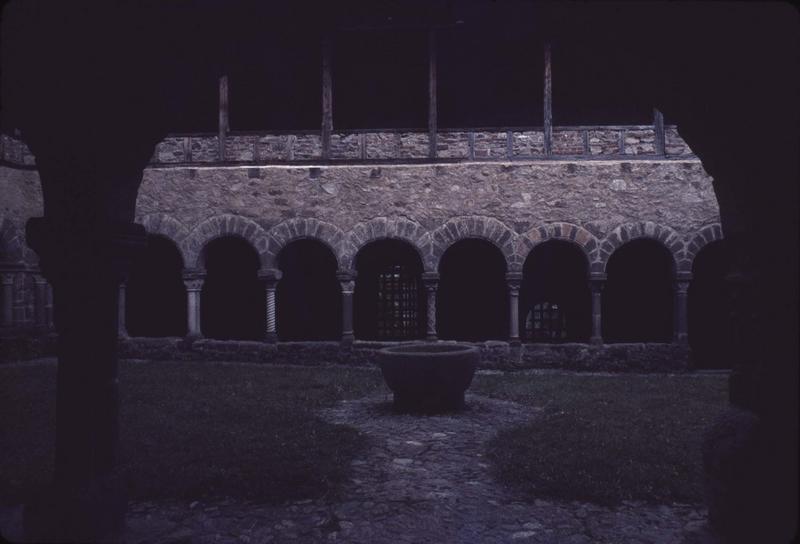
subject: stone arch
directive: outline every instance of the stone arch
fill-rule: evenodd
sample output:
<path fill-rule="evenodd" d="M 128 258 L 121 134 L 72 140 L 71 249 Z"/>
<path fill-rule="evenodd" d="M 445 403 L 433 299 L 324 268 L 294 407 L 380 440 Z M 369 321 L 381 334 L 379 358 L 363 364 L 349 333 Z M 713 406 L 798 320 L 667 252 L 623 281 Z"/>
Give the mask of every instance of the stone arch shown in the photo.
<path fill-rule="evenodd" d="M 160 235 L 170 240 L 177 246 L 185 267 L 190 263 L 184 250 L 185 248 L 182 243 L 189 234 L 189 230 L 180 222 L 167 214 L 159 213 L 154 213 L 139 217 L 135 220 L 142 224 L 145 228 L 148 234 Z"/>
<path fill-rule="evenodd" d="M 685 249 L 679 262 L 679 270 L 683 272 L 691 272 L 695 258 L 702 248 L 712 242 L 723 240 L 723 231 L 720 223 L 713 223 L 704 226 L 698 231 L 689 237 L 686 242 Z"/>
<path fill-rule="evenodd" d="M 196 226 L 184 237 L 179 246 L 181 252 L 184 257 L 185 266 L 200 268 L 204 267 L 201 261 L 203 248 L 211 241 L 222 236 L 231 235 L 240 237 L 250 243 L 259 255 L 263 265 L 263 255 L 267 248 L 267 235 L 262 227 L 250 219 L 241 216 L 230 214 L 223 214 L 206 219 Z"/>
<path fill-rule="evenodd" d="M 678 265 L 684 247 L 683 240 L 674 229 L 648 221 L 623 224 L 610 231 L 600 243 L 591 265 L 591 271 L 605 273 L 607 264 L 610 257 L 616 250 L 628 241 L 643 238 L 647 238 L 655 240 L 662 244 L 669 252 L 672 258 L 674 272 L 679 270 Z"/>
<path fill-rule="evenodd" d="M 451 218 L 440 227 L 433 231 L 430 236 L 432 245 L 430 256 L 424 261 L 426 269 L 437 270 L 441 259 L 445 252 L 453 243 L 466 238 L 477 238 L 485 240 L 496 246 L 502 253 L 506 261 L 507 272 L 522 270 L 521 269 L 524 258 L 517 253 L 518 235 L 514 230 L 495 218 L 483 216 L 463 216 Z"/>
<path fill-rule="evenodd" d="M 588 263 L 596 262 L 599 245 L 597 238 L 586 229 L 580 226 L 564 222 L 555 222 L 533 227 L 518 237 L 516 252 L 525 259 L 537 245 L 552 240 L 564 241 L 578 246 L 584 254 Z"/>
<path fill-rule="evenodd" d="M 313 218 L 294 218 L 282 222 L 271 228 L 266 234 L 266 245 L 264 251 L 259 250 L 263 268 L 277 268 L 277 256 L 283 248 L 294 240 L 303 239 L 314 239 L 319 241 L 329 248 L 336 259 L 338 269 L 342 270 L 343 256 L 346 252 L 346 236 L 344 232 L 333 224 Z"/>
<path fill-rule="evenodd" d="M 341 267 L 346 270 L 353 270 L 355 257 L 362 248 L 371 242 L 384 239 L 393 239 L 405 241 L 411 245 L 417 253 L 426 271 L 434 271 L 428 268 L 432 251 L 431 236 L 419 223 L 403 217 L 389 218 L 385 217 L 379 217 L 355 225 L 346 235 L 344 250 L 341 262 Z"/>

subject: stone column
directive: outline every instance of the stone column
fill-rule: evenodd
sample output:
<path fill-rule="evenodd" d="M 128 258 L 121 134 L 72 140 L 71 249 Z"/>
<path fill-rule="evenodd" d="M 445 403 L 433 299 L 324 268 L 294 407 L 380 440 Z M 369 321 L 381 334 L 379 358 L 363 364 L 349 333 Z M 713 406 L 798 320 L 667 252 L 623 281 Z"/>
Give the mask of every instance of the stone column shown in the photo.
<path fill-rule="evenodd" d="M 32 541 L 106 541 L 121 530 L 126 506 L 126 481 L 117 464 L 119 441 L 119 402 L 117 353 L 119 284 L 123 280 L 133 258 L 146 244 L 145 229 L 140 225 L 107 221 L 84 225 L 47 217 L 29 219 L 25 238 L 39 256 L 42 273 L 53 287 L 58 346 L 57 400 L 54 477 L 52 486 L 24 506 L 24 531 Z"/>
<path fill-rule="evenodd" d="M 44 277 L 39 274 L 34 274 L 35 294 L 35 321 L 36 327 L 43 330 L 48 327 L 48 311 L 47 307 L 48 303 L 48 287 L 47 282 Z"/>
<path fill-rule="evenodd" d="M 691 272 L 678 272 L 674 286 L 674 292 L 675 296 L 674 303 L 674 325 L 673 342 L 681 344 L 688 344 L 688 322 L 687 299 L 688 288 L 692 277 Z"/>
<path fill-rule="evenodd" d="M 426 340 L 435 341 L 438 339 L 437 333 L 436 310 L 436 297 L 438 286 L 439 274 L 434 272 L 427 272 L 422 275 L 423 284 L 427 295 L 427 303 Z"/>
<path fill-rule="evenodd" d="M 337 278 L 340 282 L 342 291 L 342 338 L 341 340 L 343 344 L 350 344 L 354 341 L 353 322 L 353 296 L 356 273 L 352 272 L 337 272 Z"/>
<path fill-rule="evenodd" d="M 281 278 L 282 274 L 280 270 L 272 269 L 267 269 L 259 272 L 259 278 L 265 281 L 266 285 L 266 329 L 265 342 L 274 343 L 277 341 L 276 316 L 276 287 L 278 282 Z"/>
<path fill-rule="evenodd" d="M 14 274 L 10 272 L 4 272 L 0 274 L 0 279 L 2 282 L 2 290 L 3 294 L 2 301 L 2 311 L 0 324 L 4 327 L 11 327 L 13 324 L 13 298 L 14 292 L 13 288 L 14 284 Z"/>
<path fill-rule="evenodd" d="M 187 291 L 187 337 L 192 338 L 198 338 L 202 337 L 201 324 L 201 293 L 203 286 L 205 275 L 205 270 L 185 270 L 183 274 L 184 281 Z"/>
<path fill-rule="evenodd" d="M 605 285 L 606 277 L 606 273 L 592 273 L 590 279 L 590 283 L 592 302 L 592 331 L 589 343 L 599 345 L 603 343 L 602 332 L 602 291 Z"/>
<path fill-rule="evenodd" d="M 519 272 L 510 272 L 506 274 L 506 279 L 508 288 L 509 302 L 509 339 L 510 343 L 516 345 L 520 344 L 519 323 L 519 292 L 522 281 L 522 274 Z"/>
<path fill-rule="evenodd" d="M 119 286 L 118 295 L 118 335 L 123 338 L 128 337 L 128 334 L 126 324 L 126 283 L 122 282 Z"/>

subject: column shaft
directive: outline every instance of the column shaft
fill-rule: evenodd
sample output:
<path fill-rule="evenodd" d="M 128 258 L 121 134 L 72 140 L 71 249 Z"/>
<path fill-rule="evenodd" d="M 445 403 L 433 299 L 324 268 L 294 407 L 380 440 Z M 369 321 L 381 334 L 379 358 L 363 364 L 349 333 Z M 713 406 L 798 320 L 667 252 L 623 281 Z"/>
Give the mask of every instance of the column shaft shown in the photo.
<path fill-rule="evenodd" d="M 355 281 L 354 282 L 355 274 L 351 272 L 341 272 L 336 274 L 340 282 L 342 291 L 342 343 L 349 344 L 354 341 L 353 320 L 353 296 Z"/>
<path fill-rule="evenodd" d="M 522 281 L 522 273 L 510 272 L 506 276 L 509 300 L 509 341 L 513 344 L 520 344 L 519 323 L 519 292 Z"/>
<path fill-rule="evenodd" d="M 267 341 L 273 342 L 277 341 L 276 321 L 276 291 L 275 286 L 268 286 L 266 290 L 266 304 L 267 302 L 266 310 L 267 314 L 266 325 L 267 325 L 266 336 Z"/>
<path fill-rule="evenodd" d="M 423 276 L 423 282 L 427 297 L 426 326 L 426 340 L 433 341 L 438 340 L 436 313 L 437 309 L 436 304 L 436 298 L 439 278 L 438 274 L 432 273 L 425 273 Z"/>
<path fill-rule="evenodd" d="M 37 327 L 41 329 L 47 328 L 48 324 L 48 311 L 47 307 L 48 301 L 48 286 L 46 281 L 43 277 L 36 275 L 34 280 L 35 284 L 35 322 Z"/>
<path fill-rule="evenodd" d="M 592 330 L 590 339 L 590 343 L 595 344 L 603 344 L 602 331 L 602 290 L 604 286 L 604 279 L 594 279 L 590 281 L 591 287 L 591 292 L 592 306 L 591 310 L 592 326 Z"/>
<path fill-rule="evenodd" d="M 675 282 L 675 321 L 674 342 L 684 344 L 688 343 L 688 313 L 687 308 L 688 290 L 689 282 L 680 280 Z"/>
<path fill-rule="evenodd" d="M 204 281 L 205 272 L 199 272 L 193 271 L 184 273 L 184 281 L 187 291 L 187 336 L 190 338 L 198 338 L 202 336 L 201 325 L 201 293 Z"/>

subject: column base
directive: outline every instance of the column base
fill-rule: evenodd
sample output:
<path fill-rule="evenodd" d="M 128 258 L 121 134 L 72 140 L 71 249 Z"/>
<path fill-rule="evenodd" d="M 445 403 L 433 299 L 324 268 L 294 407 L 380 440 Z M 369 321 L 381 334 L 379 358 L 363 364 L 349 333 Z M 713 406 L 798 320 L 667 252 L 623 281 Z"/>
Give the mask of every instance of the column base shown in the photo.
<path fill-rule="evenodd" d="M 589 341 L 590 344 L 595 345 L 602 345 L 603 343 L 603 338 L 598 336 L 599 337 L 591 337 Z"/>
<path fill-rule="evenodd" d="M 350 333 L 352 334 L 343 334 L 341 340 L 341 345 L 347 347 L 351 347 L 355 339 L 354 334 Z"/>
<path fill-rule="evenodd" d="M 119 541 L 124 525 L 127 508 L 127 487 L 121 474 L 66 489 L 58 489 L 53 486 L 25 505 L 23 511 L 23 528 L 25 540 L 31 542 L 110 542 Z"/>
<path fill-rule="evenodd" d="M 265 334 L 264 342 L 272 344 L 277 343 L 278 339 L 278 336 L 276 332 L 269 332 Z"/>
<path fill-rule="evenodd" d="M 509 345 L 513 347 L 517 347 L 521 346 L 521 342 L 520 338 L 512 338 L 508 340 L 509 344 Z"/>
<path fill-rule="evenodd" d="M 438 341 L 438 339 L 437 335 L 433 334 L 427 334 L 425 338 L 426 341 Z"/>

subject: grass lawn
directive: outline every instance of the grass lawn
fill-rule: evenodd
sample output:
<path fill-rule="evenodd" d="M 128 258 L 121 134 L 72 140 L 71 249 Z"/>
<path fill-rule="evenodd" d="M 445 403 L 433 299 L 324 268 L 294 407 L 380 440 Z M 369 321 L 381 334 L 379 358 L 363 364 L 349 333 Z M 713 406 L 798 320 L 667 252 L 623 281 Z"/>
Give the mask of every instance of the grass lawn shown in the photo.
<path fill-rule="evenodd" d="M 313 413 L 342 399 L 359 398 L 384 388 L 380 373 L 372 369 L 340 367 L 280 367 L 268 365 L 222 363 L 124 362 L 120 365 L 122 462 L 130 476 L 132 498 L 194 498 L 224 496 L 267 502 L 316 497 L 334 492 L 347 475 L 351 458 L 366 443 L 356 430 L 322 421 Z M 499 480 L 533 496 L 608 503 L 637 499 L 655 502 L 701 502 L 700 434 L 726 405 L 728 379 L 723 375 L 602 375 L 515 372 L 477 375 L 470 391 L 543 409 L 531 423 L 501 432 L 487 447 Z M 51 480 L 55 415 L 55 363 L 0 366 L 0 442 L 3 451 L 0 466 L 0 502 L 19 503 Z"/>
<path fill-rule="evenodd" d="M 473 392 L 544 408 L 539 417 L 532 422 L 500 433 L 489 445 L 489 456 L 499 480 L 525 493 L 536 496 L 614 504 L 624 500 L 641 500 L 651 502 L 701 502 L 703 498 L 703 475 L 700 450 L 702 433 L 727 405 L 727 377 L 723 375 L 606 375 L 531 373 L 477 376 L 472 388 Z"/>
<path fill-rule="evenodd" d="M 355 430 L 323 422 L 312 413 L 341 399 L 362 397 L 382 386 L 381 374 L 365 369 L 341 367 L 331 368 L 284 367 L 223 363 L 122 362 L 120 366 L 122 462 L 130 474 L 132 498 L 196 498 L 204 496 L 228 496 L 268 502 L 320 496 L 335 490 L 337 484 L 346 476 L 351 458 L 365 442 Z M 7 366 L 0 366 L 0 443 L 3 449 L 0 467 L 0 502 L 17 503 L 52 479 L 55 414 L 55 363 Z"/>

